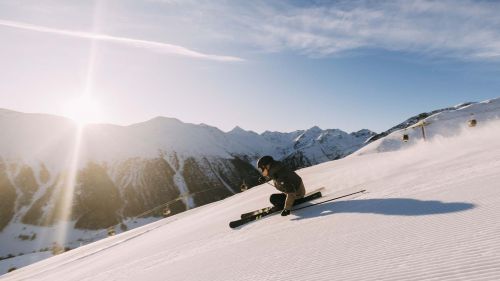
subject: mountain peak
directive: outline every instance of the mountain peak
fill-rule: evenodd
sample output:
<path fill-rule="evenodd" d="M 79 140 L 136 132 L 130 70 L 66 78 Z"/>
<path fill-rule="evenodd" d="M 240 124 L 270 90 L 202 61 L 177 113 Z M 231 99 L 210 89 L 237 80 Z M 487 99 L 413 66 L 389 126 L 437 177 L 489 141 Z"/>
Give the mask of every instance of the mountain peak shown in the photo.
<path fill-rule="evenodd" d="M 157 116 L 145 122 L 161 122 L 178 123 L 183 123 L 183 122 L 176 118 L 167 117 L 161 116 Z"/>
<path fill-rule="evenodd" d="M 320 127 L 316 126 L 314 126 L 310 128 L 306 131 L 311 131 L 315 132 L 319 131 L 323 131 Z"/>
<path fill-rule="evenodd" d="M 245 130 L 238 126 L 235 126 L 232 130 L 227 133 L 232 134 L 241 134 L 254 133 L 253 131 L 249 131 Z"/>
<path fill-rule="evenodd" d="M 377 133 L 374 132 L 368 129 L 361 129 L 361 130 L 354 132 L 351 133 L 351 135 L 356 136 L 365 136 L 370 137 L 377 134 Z"/>
<path fill-rule="evenodd" d="M 185 123 L 176 118 L 173 118 L 161 116 L 158 116 L 153 118 L 146 121 L 133 124 L 129 125 L 132 127 L 142 126 L 146 125 L 153 126 L 159 126 L 178 125 L 185 124 Z"/>

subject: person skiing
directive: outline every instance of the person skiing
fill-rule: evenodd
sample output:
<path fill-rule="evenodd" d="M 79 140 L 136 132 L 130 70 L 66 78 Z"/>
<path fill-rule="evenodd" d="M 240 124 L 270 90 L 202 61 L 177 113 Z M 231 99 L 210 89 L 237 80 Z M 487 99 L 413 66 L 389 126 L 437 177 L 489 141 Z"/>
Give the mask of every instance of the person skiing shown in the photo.
<path fill-rule="evenodd" d="M 305 188 L 301 177 L 296 173 L 285 166 L 282 162 L 276 161 L 270 156 L 262 156 L 257 162 L 257 167 L 261 172 L 263 177 L 258 178 L 260 183 L 266 182 L 270 179 L 274 181 L 274 187 L 283 193 L 271 194 L 270 200 L 274 207 L 282 211 L 280 215 L 285 216 L 289 215 L 296 199 L 303 198 L 305 194 Z"/>

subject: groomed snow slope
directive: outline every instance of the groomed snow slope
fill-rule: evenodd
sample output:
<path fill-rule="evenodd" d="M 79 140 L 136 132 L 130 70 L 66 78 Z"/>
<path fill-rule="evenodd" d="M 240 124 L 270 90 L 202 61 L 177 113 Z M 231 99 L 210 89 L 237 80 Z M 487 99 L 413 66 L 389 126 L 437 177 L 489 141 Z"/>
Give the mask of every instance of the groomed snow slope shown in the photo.
<path fill-rule="evenodd" d="M 267 198 L 274 191 L 270 186 L 264 185 L 226 199 L 68 252 L 4 275 L 2 280 L 268 280 L 500 280 L 500 120 L 462 130 L 461 135 L 448 138 L 437 138 L 425 143 L 421 142 L 408 149 L 392 152 L 368 154 L 326 163 L 299 171 L 308 189 L 325 185 L 324 199 L 365 188 L 370 191 L 364 195 L 332 202 L 298 211 L 287 217 L 272 216 L 238 229 L 230 229 L 227 222 L 238 217 L 240 213 L 268 205 Z"/>

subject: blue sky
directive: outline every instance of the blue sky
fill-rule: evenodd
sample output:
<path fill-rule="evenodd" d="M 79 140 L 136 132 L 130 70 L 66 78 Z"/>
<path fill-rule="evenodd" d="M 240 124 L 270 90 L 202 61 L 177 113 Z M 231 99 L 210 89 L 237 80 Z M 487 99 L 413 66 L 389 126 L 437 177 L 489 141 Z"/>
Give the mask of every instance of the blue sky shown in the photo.
<path fill-rule="evenodd" d="M 89 122 L 102 122 L 126 125 L 159 116 L 175 117 L 185 122 L 210 124 L 226 131 L 236 126 L 259 132 L 266 130 L 289 131 L 308 128 L 317 125 L 323 128 L 339 128 L 350 132 L 365 128 L 381 132 L 415 114 L 470 101 L 480 101 L 500 96 L 500 2 L 490 1 L 196 1 L 192 0 L 22 1 L 2 0 L 0 4 L 0 107 L 25 112 L 42 112 L 79 118 L 84 114 Z M 81 102 L 82 95 L 93 102 Z"/>

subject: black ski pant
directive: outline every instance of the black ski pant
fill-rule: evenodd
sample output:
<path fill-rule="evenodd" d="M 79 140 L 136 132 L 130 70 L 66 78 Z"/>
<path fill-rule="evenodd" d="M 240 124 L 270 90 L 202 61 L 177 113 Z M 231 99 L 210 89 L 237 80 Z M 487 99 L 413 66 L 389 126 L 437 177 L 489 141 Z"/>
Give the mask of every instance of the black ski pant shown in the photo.
<path fill-rule="evenodd" d="M 299 188 L 300 189 L 295 192 L 291 193 L 280 193 L 272 194 L 270 197 L 270 201 L 272 205 L 279 209 L 284 209 L 291 210 L 296 199 L 298 199 L 304 197 L 305 193 L 305 188 L 303 184 L 304 183 L 301 183 Z"/>

